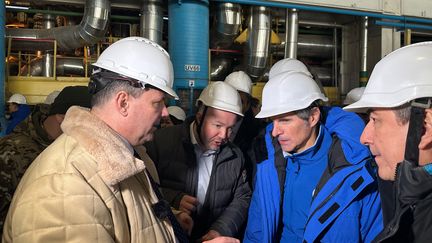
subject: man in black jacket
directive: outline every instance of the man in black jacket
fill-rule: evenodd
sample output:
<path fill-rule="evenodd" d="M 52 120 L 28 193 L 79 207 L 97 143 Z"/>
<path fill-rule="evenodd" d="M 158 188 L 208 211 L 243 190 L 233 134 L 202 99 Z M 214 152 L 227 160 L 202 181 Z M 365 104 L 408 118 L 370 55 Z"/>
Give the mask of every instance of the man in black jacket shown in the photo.
<path fill-rule="evenodd" d="M 238 121 L 234 128 L 230 138 L 231 141 L 240 148 L 243 153 L 246 162 L 245 165 L 247 172 L 249 185 L 252 187 L 252 184 L 255 167 L 255 161 L 250 157 L 248 153 L 251 148 L 253 140 L 258 135 L 260 131 L 264 129 L 267 124 L 264 119 L 256 119 L 252 107 L 252 81 L 246 73 L 242 71 L 237 71 L 228 75 L 224 81 L 234 87 L 238 92 L 241 98 L 242 102 L 242 113 L 244 114 L 243 118 Z"/>
<path fill-rule="evenodd" d="M 378 173 L 381 180 L 379 187 L 382 203 L 384 223 L 385 228 L 377 239 L 377 242 L 432 242 L 432 110 L 430 109 L 432 100 L 432 42 L 425 42 L 404 47 L 391 53 L 384 58 L 375 66 L 365 90 L 360 100 L 346 107 L 346 110 L 355 111 L 368 110 L 370 118 L 361 136 L 361 142 L 369 146 L 378 166 Z"/>
<path fill-rule="evenodd" d="M 247 214 L 251 193 L 244 167 L 244 158 L 240 149 L 228 141 L 232 129 L 239 117 L 243 116 L 240 96 L 233 87 L 223 82 L 215 82 L 204 89 L 198 100 L 198 111 L 195 117 L 188 119 L 182 124 L 162 129 L 156 132 L 153 141 L 146 144 L 147 152 L 155 163 L 158 171 L 165 198 L 169 201 L 172 206 L 194 217 L 194 225 L 191 240 L 209 240 L 221 235 L 234 237 L 240 236 L 246 222 Z"/>

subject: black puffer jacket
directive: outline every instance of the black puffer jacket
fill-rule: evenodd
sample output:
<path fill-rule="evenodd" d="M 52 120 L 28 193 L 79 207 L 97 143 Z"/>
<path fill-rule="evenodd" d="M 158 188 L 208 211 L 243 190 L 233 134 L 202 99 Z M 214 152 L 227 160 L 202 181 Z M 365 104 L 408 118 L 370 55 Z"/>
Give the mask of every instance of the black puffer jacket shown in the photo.
<path fill-rule="evenodd" d="M 254 138 L 258 136 L 261 131 L 264 131 L 267 124 L 264 120 L 258 119 L 255 118 L 253 113 L 251 109 L 245 112 L 245 113 L 238 131 L 233 142 L 236 145 L 241 149 L 245 158 L 245 167 L 247 172 L 248 178 L 249 186 L 252 187 L 252 183 L 254 172 L 255 165 L 255 161 L 250 157 L 250 151 L 251 151 Z"/>
<path fill-rule="evenodd" d="M 245 225 L 251 196 L 251 191 L 246 179 L 246 173 L 244 167 L 244 159 L 241 150 L 230 142 L 221 147 L 216 157 L 213 167 L 204 205 L 199 215 L 194 215 L 194 227 L 191 240 L 196 240 L 203 236 L 209 230 L 213 229 L 226 236 L 239 236 Z M 198 179 L 198 167 L 193 146 L 191 142 L 190 133 L 190 125 L 193 119 L 187 119 L 185 123 L 159 130 L 155 134 L 153 141 L 146 144 L 148 154 L 156 164 L 165 198 L 170 202 L 173 207 L 178 208 L 181 198 L 186 194 L 196 197 L 197 193 Z"/>
<path fill-rule="evenodd" d="M 379 188 L 382 201 L 382 205 L 384 216 L 384 229 L 378 237 L 377 242 L 396 243 L 421 243 L 432 242 L 432 176 L 428 170 L 423 167 L 414 166 L 411 162 L 405 161 L 398 164 L 395 182 L 381 182 Z M 428 168 L 432 168 L 429 164 Z"/>

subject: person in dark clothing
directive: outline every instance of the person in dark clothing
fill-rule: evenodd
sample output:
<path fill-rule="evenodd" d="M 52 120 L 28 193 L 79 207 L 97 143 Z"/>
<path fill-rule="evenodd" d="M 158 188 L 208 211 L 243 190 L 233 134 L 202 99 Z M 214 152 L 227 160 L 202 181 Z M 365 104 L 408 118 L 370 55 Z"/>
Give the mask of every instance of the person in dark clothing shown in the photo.
<path fill-rule="evenodd" d="M 0 232 L 2 232 L 3 224 L 5 218 L 14 193 L 23 175 L 34 159 L 59 136 L 63 133 L 61 127 L 66 111 L 72 106 L 76 105 L 89 108 L 91 96 L 88 92 L 87 86 L 68 86 L 63 89 L 57 99 L 51 105 L 43 104 L 37 104 L 34 108 L 32 113 L 28 117 L 15 127 L 13 132 L 0 140 Z"/>
<path fill-rule="evenodd" d="M 168 108 L 167 106 L 167 110 L 169 114 L 170 115 L 162 117 L 161 120 L 160 124 L 161 128 L 169 127 L 170 126 L 177 125 L 183 123 L 186 118 L 186 115 L 184 111 L 181 107 L 175 106 L 169 106 Z"/>
<path fill-rule="evenodd" d="M 187 213 L 194 218 L 194 227 L 192 231 L 191 242 L 208 240 L 220 236 L 239 237 L 246 221 L 251 192 L 246 179 L 246 173 L 244 167 L 244 159 L 241 150 L 228 140 L 232 128 L 242 114 L 240 97 L 234 88 L 223 82 L 215 82 L 204 89 L 198 100 L 198 110 L 195 116 L 189 118 L 182 124 L 173 126 L 156 131 L 153 141 L 146 144 L 147 152 L 156 165 L 165 197 L 173 207 Z"/>
<path fill-rule="evenodd" d="M 362 112 L 367 111 L 369 115 L 369 120 L 361 136 L 361 142 L 369 146 L 378 166 L 378 174 L 380 178 L 379 189 L 382 202 L 384 229 L 375 242 L 432 242 L 432 112 L 431 108 L 432 96 L 432 42 L 423 42 L 401 48 L 389 54 L 377 63 L 360 100 L 344 108 L 349 111 Z"/>
<path fill-rule="evenodd" d="M 252 108 L 252 98 L 251 94 L 252 88 L 252 82 L 249 76 L 245 72 L 241 71 L 237 71 L 228 75 L 224 81 L 234 87 L 238 92 L 241 98 L 242 102 L 242 111 L 244 115 L 237 123 L 230 138 L 233 142 L 236 145 L 240 148 L 243 153 L 246 162 L 245 165 L 247 172 L 249 185 L 252 187 L 253 176 L 255 173 L 255 168 L 254 161 L 250 157 L 249 152 L 251 149 L 253 143 L 253 139 L 258 135 L 260 131 L 264 129 L 267 123 L 262 119 L 257 119 Z"/>

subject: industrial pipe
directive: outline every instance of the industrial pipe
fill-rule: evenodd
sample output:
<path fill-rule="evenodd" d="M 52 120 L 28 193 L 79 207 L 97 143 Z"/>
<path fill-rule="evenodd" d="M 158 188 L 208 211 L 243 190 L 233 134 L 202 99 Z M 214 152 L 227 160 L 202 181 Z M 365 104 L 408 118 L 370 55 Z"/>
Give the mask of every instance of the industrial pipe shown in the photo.
<path fill-rule="evenodd" d="M 426 19 L 414 17 L 410 17 L 393 15 L 377 13 L 365 11 L 350 10 L 344 9 L 340 9 L 328 7 L 314 6 L 303 5 L 290 3 L 281 2 L 277 2 L 262 0 L 212 0 L 218 2 L 228 2 L 249 5 L 253 5 L 270 7 L 281 8 L 294 8 L 300 10 L 322 12 L 340 14 L 346 15 L 361 16 L 366 16 L 374 18 L 378 18 L 394 20 L 399 20 L 403 22 L 412 22 L 432 24 L 432 19 Z"/>
<path fill-rule="evenodd" d="M 247 44 L 247 59 L 246 57 L 247 65 L 247 72 L 251 78 L 255 80 L 259 79 L 264 73 L 268 62 L 270 49 L 271 23 L 271 12 L 270 8 L 262 6 L 251 6 L 250 9 L 250 14 L 249 18 L 248 25 L 249 34 Z"/>
<path fill-rule="evenodd" d="M 9 8 L 8 7 L 7 12 L 21 12 L 35 14 L 39 13 L 42 14 L 51 14 L 57 16 L 82 17 L 84 14 L 81 12 L 77 12 L 65 11 L 55 10 L 35 9 L 31 8 L 27 9 L 13 9 Z M 138 16 L 134 16 L 114 15 L 110 15 L 110 20 L 132 21 L 136 22 L 140 21 L 140 17 Z"/>
<path fill-rule="evenodd" d="M 362 21 L 361 38 L 361 42 L 362 46 L 361 51 L 361 58 L 360 77 L 360 86 L 366 86 L 368 79 L 367 64 L 367 60 L 368 40 L 368 17 L 366 16 L 367 17 L 363 17 Z"/>
<path fill-rule="evenodd" d="M 217 6 L 215 22 L 215 26 L 213 30 L 211 41 L 211 46 L 214 48 L 227 48 L 233 44 L 233 40 L 238 35 L 241 24 L 242 19 L 241 18 L 241 7 L 239 4 L 225 3 L 219 3 Z"/>
<path fill-rule="evenodd" d="M 108 25 L 110 13 L 110 0 L 87 0 L 82 21 L 79 25 L 60 27 L 49 29 L 6 29 L 6 37 L 20 38 L 41 39 L 53 39 L 57 40 L 58 49 L 68 50 L 73 49 L 87 45 L 91 45 L 103 38 L 106 32 Z M 34 47 L 32 48 L 39 49 Z"/>
<path fill-rule="evenodd" d="M 403 23 L 389 22 L 376 20 L 375 23 L 377 25 L 391 27 L 396 27 L 406 29 L 406 28 L 413 29 L 417 29 L 432 30 L 432 26 L 422 25 L 415 24 Z"/>
<path fill-rule="evenodd" d="M 148 0 L 144 1 L 141 9 L 140 30 L 140 36 L 147 38 L 161 45 L 162 45 L 163 25 L 163 1 L 159 0 Z"/>
<path fill-rule="evenodd" d="M 286 34 L 285 45 L 285 58 L 297 58 L 298 40 L 298 13 L 296 9 L 291 9 L 293 10 L 287 10 L 287 19 L 288 21 L 286 25 L 286 33 L 288 33 L 289 33 L 289 36 Z"/>

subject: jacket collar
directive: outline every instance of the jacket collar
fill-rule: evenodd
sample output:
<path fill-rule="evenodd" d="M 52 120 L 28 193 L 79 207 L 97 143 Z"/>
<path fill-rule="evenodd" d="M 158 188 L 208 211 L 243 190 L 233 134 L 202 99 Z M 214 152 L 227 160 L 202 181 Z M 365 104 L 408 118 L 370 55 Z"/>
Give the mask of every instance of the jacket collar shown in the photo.
<path fill-rule="evenodd" d="M 61 126 L 64 133 L 72 137 L 97 161 L 98 173 L 106 183 L 112 186 L 144 170 L 145 166 L 144 162 L 134 157 L 133 154 L 117 132 L 113 130 L 105 123 L 93 114 L 87 109 L 80 107 L 74 106 L 69 109 Z"/>
<path fill-rule="evenodd" d="M 324 127 L 320 124 L 318 135 L 314 142 L 312 146 L 301 152 L 291 154 L 283 151 L 284 157 L 301 158 L 300 162 L 302 161 L 307 163 L 311 163 L 307 161 L 316 161 L 318 157 L 326 156 L 327 154 L 330 142 L 326 143 L 323 142 L 324 140 L 329 141 L 331 140 L 330 135 L 325 131 Z"/>

